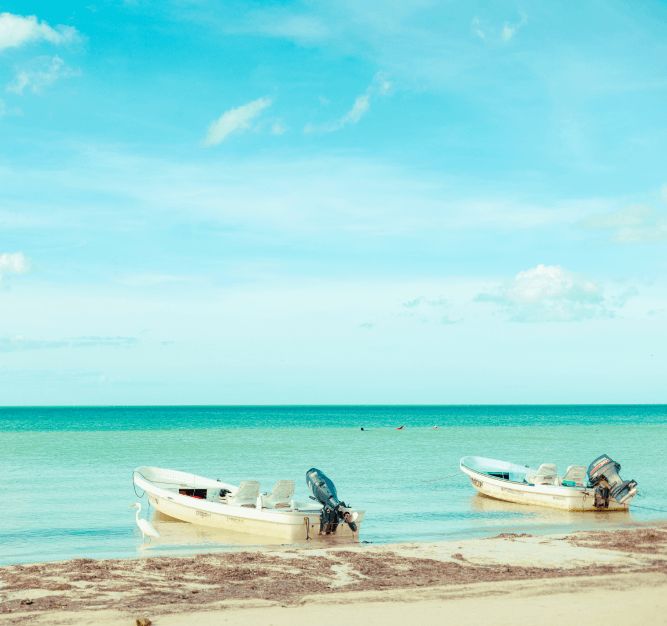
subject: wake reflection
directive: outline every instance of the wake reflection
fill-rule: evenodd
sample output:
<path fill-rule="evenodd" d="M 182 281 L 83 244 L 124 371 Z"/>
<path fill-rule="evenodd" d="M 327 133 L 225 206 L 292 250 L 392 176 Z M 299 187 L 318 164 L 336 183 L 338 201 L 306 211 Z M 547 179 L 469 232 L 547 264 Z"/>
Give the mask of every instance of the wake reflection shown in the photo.
<path fill-rule="evenodd" d="M 477 514 L 471 523 L 476 527 L 504 525 L 525 528 L 529 531 L 531 526 L 540 526 L 532 531 L 541 534 L 559 532 L 571 532 L 575 530 L 608 530 L 638 525 L 642 525 L 631 510 L 570 511 L 537 506 L 512 503 L 492 498 L 483 494 L 477 493 L 470 496 L 468 504 L 471 510 Z M 507 532 L 511 532 L 511 528 L 507 528 Z"/>
<path fill-rule="evenodd" d="M 273 549 L 321 548 L 359 543 L 358 534 L 354 538 L 335 536 L 319 536 L 315 539 L 286 544 L 283 540 L 273 537 L 237 532 L 193 524 L 179 520 L 153 509 L 150 516 L 151 522 L 161 537 L 137 546 L 137 551 L 145 556 L 182 556 L 206 553 L 220 553 L 247 550 L 260 550 L 269 547 Z"/>

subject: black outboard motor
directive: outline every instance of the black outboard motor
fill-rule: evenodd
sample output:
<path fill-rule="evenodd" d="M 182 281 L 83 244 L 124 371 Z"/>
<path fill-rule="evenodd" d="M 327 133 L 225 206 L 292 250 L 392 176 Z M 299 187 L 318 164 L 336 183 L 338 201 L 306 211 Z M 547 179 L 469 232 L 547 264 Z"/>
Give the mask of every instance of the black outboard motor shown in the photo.
<path fill-rule="evenodd" d="M 343 502 L 338 500 L 336 489 L 331 480 L 322 472 L 315 468 L 311 468 L 306 475 L 306 480 L 309 487 L 315 497 L 311 496 L 311 499 L 319 501 L 323 506 L 320 518 L 320 533 L 331 534 L 335 532 L 340 521 L 347 523 L 353 532 L 357 532 L 357 526 L 354 520 L 356 516 L 344 510 L 349 507 Z"/>
<path fill-rule="evenodd" d="M 599 508 L 603 507 L 607 509 L 609 496 L 613 497 L 619 504 L 624 504 L 630 501 L 638 492 L 636 488 L 637 483 L 633 480 L 627 481 L 623 481 L 618 473 L 621 468 L 620 464 L 612 460 L 606 455 L 602 455 L 590 464 L 588 471 L 589 482 L 592 487 L 596 487 L 596 507 L 600 501 Z"/>

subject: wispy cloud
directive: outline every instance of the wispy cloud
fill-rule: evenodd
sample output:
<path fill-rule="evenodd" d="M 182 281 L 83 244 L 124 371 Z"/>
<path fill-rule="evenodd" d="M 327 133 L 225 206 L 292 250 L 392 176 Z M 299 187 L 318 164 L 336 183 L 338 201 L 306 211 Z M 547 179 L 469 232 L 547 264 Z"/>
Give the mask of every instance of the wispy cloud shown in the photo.
<path fill-rule="evenodd" d="M 18 47 L 28 43 L 44 41 L 57 45 L 75 43 L 81 41 L 82 37 L 75 27 L 62 25 L 57 25 L 54 29 L 44 21 L 39 22 L 35 15 L 29 16 L 22 16 L 5 12 L 0 14 L 0 51 L 13 47 Z"/>
<path fill-rule="evenodd" d="M 474 34 L 475 34 L 482 39 L 485 40 L 487 36 L 485 31 L 483 30 L 481 20 L 476 15 L 471 22 L 471 28 Z"/>
<path fill-rule="evenodd" d="M 167 284 L 194 282 L 201 280 L 196 277 L 186 275 L 153 273 L 149 272 L 144 273 L 126 274 L 116 277 L 116 282 L 134 287 L 146 287 Z"/>
<path fill-rule="evenodd" d="M 632 204 L 620 210 L 604 214 L 590 216 L 578 224 L 581 228 L 593 229 L 605 231 L 609 234 L 608 240 L 613 243 L 623 244 L 652 243 L 667 243 L 667 211 L 657 209 L 647 205 Z"/>
<path fill-rule="evenodd" d="M 344 115 L 340 118 L 321 125 L 314 125 L 310 123 L 304 128 L 304 132 L 308 133 L 315 132 L 333 132 L 341 129 L 350 124 L 356 124 L 370 109 L 371 98 L 378 96 L 387 96 L 391 94 L 393 85 L 384 72 L 378 72 L 369 86 L 363 94 L 357 96 L 351 109 Z"/>
<path fill-rule="evenodd" d="M 235 19 L 228 15 L 220 26 L 224 32 L 231 34 L 248 34 L 279 38 L 287 38 L 305 44 L 310 44 L 327 39 L 333 34 L 330 28 L 325 24 L 323 19 L 315 15 L 297 14 L 290 14 L 288 9 L 276 6 L 267 6 L 260 9 L 244 13 L 243 17 Z"/>
<path fill-rule="evenodd" d="M 423 296 L 419 296 L 419 297 L 404 303 L 403 302 L 403 306 L 407 308 L 414 308 L 422 304 L 429 306 L 449 306 L 450 302 L 446 299 L 442 297 L 435 300 L 429 300 Z"/>
<path fill-rule="evenodd" d="M 376 324 L 366 322 L 359 325 L 359 328 L 366 330 L 368 330 L 372 329 L 375 325 Z"/>
<path fill-rule="evenodd" d="M 114 336 L 83 336 L 81 337 L 75 338 L 68 342 L 68 345 L 74 348 L 99 347 L 132 347 L 139 343 L 139 341 L 136 337 Z"/>
<path fill-rule="evenodd" d="M 630 299 L 639 295 L 639 292 L 636 286 L 631 286 L 618 295 L 610 298 L 610 303 L 612 306 L 620 308 L 624 306 Z"/>
<path fill-rule="evenodd" d="M 527 23 L 527 15 L 523 13 L 521 15 L 521 20 L 517 23 L 512 25 L 508 22 L 505 22 L 503 28 L 501 37 L 504 42 L 509 42 L 513 37 L 518 30 Z"/>
<path fill-rule="evenodd" d="M 538 265 L 534 268 L 519 272 L 514 278 L 507 280 L 503 286 L 492 292 L 480 293 L 473 299 L 478 302 L 492 302 L 505 306 L 504 313 L 508 315 L 510 321 L 521 322 L 571 322 L 606 317 L 613 317 L 614 313 L 606 307 L 602 287 L 596 282 L 586 277 L 557 266 Z"/>
<path fill-rule="evenodd" d="M 499 33 L 497 27 L 484 25 L 478 16 L 474 17 L 471 23 L 471 28 L 474 34 L 486 41 L 498 43 L 508 43 L 520 28 L 528 23 L 527 15 L 520 12 L 521 18 L 519 22 L 513 24 L 508 21 L 504 22 L 503 27 Z"/>
<path fill-rule="evenodd" d="M 326 240 L 339 251 L 341 238 L 350 243 L 373 234 L 382 243 L 390 237 L 414 237 L 430 246 L 457 233 L 464 237 L 478 228 L 485 232 L 569 227 L 577 218 L 593 211 L 597 204 L 570 203 L 549 208 L 501 199 L 491 201 L 470 197 L 469 178 L 454 179 L 446 173 L 437 176 L 354 155 L 320 155 L 296 159 L 283 155 L 282 159 L 256 155 L 251 159 L 228 153 L 201 163 L 133 155 L 116 151 L 115 147 L 99 144 L 77 154 L 65 169 L 53 165 L 50 170 L 38 172 L 9 163 L 0 168 L 7 201 L 0 208 L 0 220 L 5 227 L 83 228 L 94 231 L 117 227 L 110 217 L 129 224 L 138 219 L 153 221 L 155 215 L 169 223 L 209 224 L 235 228 L 237 237 L 271 231 L 275 237 L 296 237 L 310 247 L 314 234 L 322 246 Z M 95 192 L 110 210 L 91 222 L 84 193 Z M 139 283 L 164 275 L 170 278 L 181 273 L 175 267 L 164 268 L 136 278 Z M 57 219 L 50 207 L 56 197 L 62 198 Z M 113 277 L 122 280 L 140 272 L 121 272 Z M 140 206 L 140 213 L 125 211 L 128 206 Z M 408 294 L 411 300 L 421 293 Z"/>
<path fill-rule="evenodd" d="M 0 353 L 34 350 L 43 350 L 64 348 L 68 347 L 75 348 L 106 347 L 132 347 L 138 344 L 139 340 L 135 337 L 115 336 L 86 336 L 55 340 L 39 339 L 30 339 L 20 334 L 0 336 Z"/>
<path fill-rule="evenodd" d="M 204 143 L 207 146 L 220 144 L 227 136 L 236 131 L 242 132 L 251 128 L 251 123 L 261 112 L 272 104 L 271 98 L 260 98 L 236 108 L 231 109 L 221 115 L 219 119 L 213 122 L 209 127 Z"/>
<path fill-rule="evenodd" d="M 0 353 L 5 353 L 9 352 L 30 350 L 51 349 L 60 348 L 69 345 L 68 341 L 39 340 L 29 339 L 21 335 L 14 335 L 12 336 L 0 336 Z"/>
<path fill-rule="evenodd" d="M 274 122 L 271 126 L 271 134 L 276 135 L 282 135 L 289 130 L 282 119 L 281 119 Z"/>
<path fill-rule="evenodd" d="M 407 308 L 414 308 L 418 306 L 424 301 L 424 297 L 420 295 L 420 297 L 414 299 L 403 303 L 403 306 Z"/>
<path fill-rule="evenodd" d="M 23 95 L 24 89 L 29 86 L 33 93 L 41 94 L 44 88 L 51 85 L 60 78 L 81 76 L 81 70 L 71 68 L 57 55 L 53 57 L 46 56 L 38 57 L 31 62 L 27 68 L 23 69 L 17 73 L 12 81 L 6 87 L 6 91 L 19 95 Z"/>
<path fill-rule="evenodd" d="M 416 298 L 402 303 L 403 308 L 410 309 L 410 312 L 401 313 L 400 315 L 412 318 L 417 322 L 421 324 L 450 325 L 457 324 L 463 322 L 463 318 L 453 319 L 449 313 L 443 315 L 442 307 L 449 308 L 453 305 L 449 300 L 441 296 L 434 299 L 429 299 L 424 296 L 420 296 Z M 424 307 L 435 307 L 435 310 L 429 311 Z"/>
<path fill-rule="evenodd" d="M 450 315 L 445 315 L 440 318 L 439 324 L 446 325 L 452 325 L 457 324 L 463 322 L 463 318 L 457 319 L 458 320 L 453 320 L 448 316 Z"/>
<path fill-rule="evenodd" d="M 0 97 L 0 119 L 7 115 L 23 115 L 23 111 L 18 107 L 7 107 L 5 101 Z"/>

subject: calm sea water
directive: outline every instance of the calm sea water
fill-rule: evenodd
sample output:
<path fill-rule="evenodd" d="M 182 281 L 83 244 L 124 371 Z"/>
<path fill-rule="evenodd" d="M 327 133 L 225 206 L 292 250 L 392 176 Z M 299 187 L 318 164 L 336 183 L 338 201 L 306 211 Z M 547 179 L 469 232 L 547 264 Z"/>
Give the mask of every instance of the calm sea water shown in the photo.
<path fill-rule="evenodd" d="M 164 537 L 149 548 L 142 548 L 130 503 L 143 502 L 145 517 L 147 498 L 139 500 L 132 487 L 132 469 L 143 464 L 187 471 L 232 483 L 248 479 L 260 480 L 264 492 L 280 479 L 289 478 L 297 482 L 296 498 L 307 499 L 306 471 L 315 465 L 333 479 L 342 500 L 367 511 L 359 539 L 375 543 L 442 540 L 490 536 L 505 531 L 552 532 L 633 524 L 667 518 L 667 506 L 662 468 L 667 457 L 667 406 L 450 406 L 398 407 L 381 406 L 323 407 L 144 407 L 0 408 L 0 565 L 75 558 L 135 557 L 139 554 L 177 554 L 230 549 L 261 543 L 261 538 L 228 535 L 187 524 L 154 521 Z M 466 455 L 486 456 L 538 467 L 542 462 L 556 462 L 562 475 L 568 464 L 587 465 L 603 452 L 622 464 L 622 478 L 638 480 L 641 495 L 631 513 L 571 513 L 509 504 L 478 496 L 458 468 L 459 458 Z"/>

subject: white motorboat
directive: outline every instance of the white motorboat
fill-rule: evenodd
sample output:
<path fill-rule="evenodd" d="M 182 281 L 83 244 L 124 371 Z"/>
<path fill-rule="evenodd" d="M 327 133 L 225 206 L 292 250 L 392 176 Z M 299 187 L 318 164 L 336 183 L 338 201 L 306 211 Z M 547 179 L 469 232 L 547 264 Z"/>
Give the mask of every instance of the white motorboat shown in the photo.
<path fill-rule="evenodd" d="M 157 511 L 181 521 L 238 532 L 269 536 L 281 539 L 288 543 L 330 535 L 354 538 L 358 536 L 358 528 L 364 517 L 364 511 L 359 511 L 338 500 L 335 486 L 323 473 L 314 468 L 307 472 L 306 480 L 315 497 L 311 502 L 300 502 L 293 499 L 295 484 L 290 480 L 280 480 L 269 493 L 260 494 L 260 484 L 256 481 L 244 481 L 238 486 L 180 471 L 144 466 L 136 469 L 133 474 L 134 484 L 146 493 L 149 501 Z"/>
<path fill-rule="evenodd" d="M 605 510 L 628 510 L 631 499 L 638 493 L 635 481 L 623 481 L 618 474 L 621 466 L 603 454 L 587 467 L 583 466 L 570 466 L 562 478 L 558 476 L 556 464 L 543 463 L 537 470 L 507 462 L 475 456 L 463 457 L 460 462 L 460 469 L 468 475 L 474 488 L 480 493 L 490 497 L 515 503 L 545 506 L 560 509 L 582 511 Z"/>

